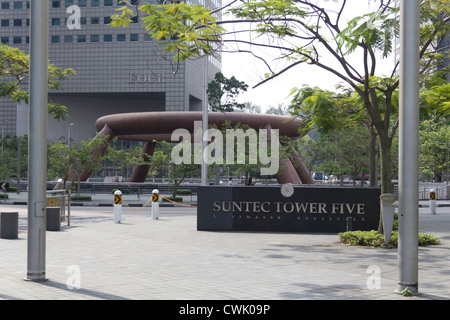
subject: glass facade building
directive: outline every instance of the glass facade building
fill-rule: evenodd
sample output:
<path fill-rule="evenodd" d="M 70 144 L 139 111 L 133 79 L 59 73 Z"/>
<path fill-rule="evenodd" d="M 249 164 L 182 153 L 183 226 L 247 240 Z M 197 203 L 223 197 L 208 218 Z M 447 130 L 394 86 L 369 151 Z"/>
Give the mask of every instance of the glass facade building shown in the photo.
<path fill-rule="evenodd" d="M 77 74 L 73 79 L 62 81 L 63 91 L 57 92 L 49 92 L 49 101 L 67 106 L 71 118 L 65 121 L 48 120 L 48 140 L 55 140 L 68 136 L 68 128 L 72 122 L 71 138 L 76 141 L 92 138 L 95 134 L 95 120 L 103 115 L 130 112 L 169 111 L 200 111 L 204 94 L 204 71 L 206 66 L 207 82 L 211 81 L 216 73 L 221 69 L 220 57 L 209 57 L 206 64 L 203 59 L 191 60 L 176 64 L 170 56 L 163 54 L 161 45 L 149 36 L 140 22 L 140 16 L 135 17 L 129 27 L 109 27 L 110 16 L 117 13 L 116 9 L 124 5 L 120 0 L 49 0 L 49 35 L 48 42 L 50 63 L 63 68 L 73 68 Z M 27 53 L 29 52 L 30 1 L 0 1 L 0 42 L 18 48 Z M 24 135 L 28 132 L 28 106 L 21 104 L 17 105 L 8 98 L 0 98 L 0 118 L 4 134 Z M 221 0 L 194 0 L 189 3 L 203 4 L 213 8 L 221 6 Z M 157 4 L 161 0 L 145 0 Z M 78 13 L 79 21 L 74 19 Z"/>

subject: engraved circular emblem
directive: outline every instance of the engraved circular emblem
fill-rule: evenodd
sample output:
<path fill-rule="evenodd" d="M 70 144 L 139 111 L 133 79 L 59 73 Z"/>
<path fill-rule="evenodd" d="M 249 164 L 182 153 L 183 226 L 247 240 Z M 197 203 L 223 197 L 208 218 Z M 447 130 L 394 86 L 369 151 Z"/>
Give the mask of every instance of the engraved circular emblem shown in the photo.
<path fill-rule="evenodd" d="M 281 194 L 285 197 L 291 197 L 293 195 L 294 191 L 293 185 L 291 184 L 283 184 L 281 188 Z"/>

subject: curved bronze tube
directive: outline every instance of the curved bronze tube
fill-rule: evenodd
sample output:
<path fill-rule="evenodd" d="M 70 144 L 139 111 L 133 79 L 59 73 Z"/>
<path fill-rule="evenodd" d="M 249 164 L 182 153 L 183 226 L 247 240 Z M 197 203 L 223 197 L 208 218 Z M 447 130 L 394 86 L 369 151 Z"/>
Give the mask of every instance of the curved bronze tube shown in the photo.
<path fill-rule="evenodd" d="M 141 112 L 137 113 L 127 113 L 107 115 L 96 120 L 96 128 L 100 131 L 97 137 L 103 135 L 109 135 L 108 142 L 115 137 L 121 140 L 126 140 L 147 141 L 142 154 L 152 154 L 154 149 L 154 141 L 170 141 L 172 132 L 177 129 L 185 129 L 194 135 L 194 122 L 202 120 L 202 112 Z M 267 114 L 229 113 L 224 113 L 210 112 L 208 116 L 209 125 L 215 125 L 218 129 L 222 128 L 225 122 L 229 122 L 232 128 L 238 124 L 244 124 L 256 130 L 263 128 L 279 130 L 279 136 L 286 136 L 291 138 L 300 137 L 299 129 L 300 123 L 298 119 L 287 116 L 283 116 Z M 304 171 L 306 168 L 294 153 L 294 159 L 279 159 L 283 169 L 276 176 L 280 183 L 291 183 L 295 184 L 310 183 L 305 177 L 310 174 Z M 145 166 L 136 166 L 131 178 L 131 182 L 144 182 L 149 170 Z M 92 157 L 93 161 L 106 150 L 106 146 L 101 146 Z M 82 176 L 82 181 L 86 181 L 92 172 L 86 171 Z M 300 171 L 295 170 L 293 164 L 300 169 Z"/>

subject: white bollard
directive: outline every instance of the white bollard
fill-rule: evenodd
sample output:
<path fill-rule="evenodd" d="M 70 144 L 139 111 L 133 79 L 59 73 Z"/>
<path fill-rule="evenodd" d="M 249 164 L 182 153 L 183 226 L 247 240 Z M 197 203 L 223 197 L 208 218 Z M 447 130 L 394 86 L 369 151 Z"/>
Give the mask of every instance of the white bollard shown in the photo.
<path fill-rule="evenodd" d="M 152 214 L 151 212 L 152 218 L 153 220 L 157 220 L 159 217 L 159 191 L 158 189 L 154 189 L 152 192 Z"/>
<path fill-rule="evenodd" d="M 118 190 L 114 192 L 114 223 L 121 223 L 122 204 L 122 192 L 119 190 Z"/>
<path fill-rule="evenodd" d="M 382 215 L 383 228 L 385 243 L 389 243 L 391 239 L 391 235 L 392 231 L 395 212 L 396 200 L 396 196 L 393 194 L 387 193 L 389 194 L 383 194 L 380 196 L 380 200 Z"/>
<path fill-rule="evenodd" d="M 432 214 L 436 214 L 436 191 L 433 189 L 431 189 L 430 192 L 430 204 L 429 202 L 430 209 L 430 213 Z"/>

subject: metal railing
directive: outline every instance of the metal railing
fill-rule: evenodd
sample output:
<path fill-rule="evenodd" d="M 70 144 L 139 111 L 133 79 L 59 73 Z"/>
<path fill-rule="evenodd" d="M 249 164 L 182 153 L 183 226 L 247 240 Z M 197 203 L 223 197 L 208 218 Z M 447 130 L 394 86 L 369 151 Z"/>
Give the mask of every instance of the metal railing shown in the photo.
<path fill-rule="evenodd" d="M 436 192 L 436 196 L 438 200 L 441 200 L 450 199 L 450 186 L 445 186 L 435 187 L 429 186 L 420 191 L 419 189 L 419 199 L 422 200 L 429 200 L 430 196 L 430 192 L 433 188 Z"/>
<path fill-rule="evenodd" d="M 47 207 L 60 207 L 60 221 L 65 222 L 66 220 L 66 208 L 67 210 L 67 225 L 70 226 L 71 201 L 71 194 L 70 189 L 67 193 L 66 190 L 51 190 L 46 192 L 47 196 Z M 65 204 L 67 200 L 67 205 Z"/>

